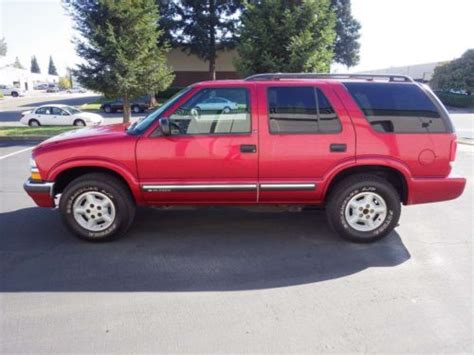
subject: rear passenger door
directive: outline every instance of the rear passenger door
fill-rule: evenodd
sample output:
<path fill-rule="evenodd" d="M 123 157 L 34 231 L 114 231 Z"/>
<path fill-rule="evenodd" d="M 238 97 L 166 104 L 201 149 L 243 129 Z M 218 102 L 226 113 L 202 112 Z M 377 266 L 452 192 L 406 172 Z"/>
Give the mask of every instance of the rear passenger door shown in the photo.
<path fill-rule="evenodd" d="M 265 85 L 260 85 L 258 95 L 261 106 L 260 124 L 259 187 L 259 201 L 263 203 L 307 202 L 319 202 L 322 198 L 323 181 L 331 171 L 339 165 L 353 161 L 355 157 L 355 136 L 351 120 L 342 104 L 329 85 L 325 84 L 316 85 L 292 85 L 281 81 Z"/>

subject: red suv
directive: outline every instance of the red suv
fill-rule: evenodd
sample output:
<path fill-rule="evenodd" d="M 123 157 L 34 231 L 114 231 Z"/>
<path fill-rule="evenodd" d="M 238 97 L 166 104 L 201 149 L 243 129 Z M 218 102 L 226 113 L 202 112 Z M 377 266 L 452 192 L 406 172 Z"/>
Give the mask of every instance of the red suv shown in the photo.
<path fill-rule="evenodd" d="M 325 207 L 329 223 L 340 236 L 359 242 L 370 242 L 387 235 L 398 223 L 402 204 L 409 205 L 454 199 L 464 191 L 465 179 L 449 176 L 456 152 L 456 137 L 446 109 L 428 88 L 404 76 L 293 74 L 259 74 L 243 80 L 202 82 L 184 89 L 159 108 L 131 126 L 121 124 L 82 129 L 51 138 L 34 149 L 31 161 L 32 176 L 25 184 L 25 190 L 40 207 L 55 207 L 57 203 L 64 222 L 79 237 L 92 241 L 109 240 L 123 234 L 131 226 L 137 205 L 262 205 L 297 206 L 316 205 Z"/>

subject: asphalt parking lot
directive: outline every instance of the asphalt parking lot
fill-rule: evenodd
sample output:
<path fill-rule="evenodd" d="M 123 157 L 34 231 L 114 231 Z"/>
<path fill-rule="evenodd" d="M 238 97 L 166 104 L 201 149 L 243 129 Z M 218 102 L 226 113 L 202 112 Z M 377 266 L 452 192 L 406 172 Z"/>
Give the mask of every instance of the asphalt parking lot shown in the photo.
<path fill-rule="evenodd" d="M 0 142 L 0 353 L 107 352 L 231 352 L 278 353 L 301 352 L 321 353 L 376 352 L 417 353 L 472 353 L 473 349 L 473 263 L 473 146 L 460 145 L 454 171 L 468 178 L 467 190 L 459 200 L 402 208 L 401 225 L 387 238 L 372 245 L 357 245 L 340 240 L 329 230 L 322 211 L 288 212 L 254 212 L 237 209 L 161 210 L 143 208 L 138 211 L 135 223 L 127 237 L 109 244 L 92 244 L 75 239 L 63 228 L 56 210 L 36 208 L 22 189 L 22 182 L 27 178 L 30 143 Z"/>

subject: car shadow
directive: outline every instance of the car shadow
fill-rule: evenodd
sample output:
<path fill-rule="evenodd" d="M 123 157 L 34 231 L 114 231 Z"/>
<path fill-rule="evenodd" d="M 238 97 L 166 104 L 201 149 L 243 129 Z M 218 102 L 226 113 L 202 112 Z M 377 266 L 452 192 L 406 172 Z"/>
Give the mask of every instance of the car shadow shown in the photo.
<path fill-rule="evenodd" d="M 371 267 L 393 267 L 406 261 L 411 257 L 396 231 L 381 241 L 370 244 L 354 244 L 340 239 L 328 230 L 323 211 L 287 212 L 254 212 L 233 208 L 206 208 L 191 210 L 157 210 L 149 208 L 140 208 L 132 228 L 125 237 L 111 243 L 89 243 L 75 239 L 65 229 L 56 210 L 26 208 L 0 214 L 1 292 L 58 292 L 105 291 L 132 292 L 151 291 L 164 292 L 249 290 L 279 287 L 319 282 L 351 275 Z"/>

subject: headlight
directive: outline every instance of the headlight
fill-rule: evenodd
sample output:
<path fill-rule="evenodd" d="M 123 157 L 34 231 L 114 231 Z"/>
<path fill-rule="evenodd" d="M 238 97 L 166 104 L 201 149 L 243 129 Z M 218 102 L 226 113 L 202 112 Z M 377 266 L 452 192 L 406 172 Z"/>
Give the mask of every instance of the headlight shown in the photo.
<path fill-rule="evenodd" d="M 37 167 L 35 160 L 31 157 L 30 158 L 30 162 L 31 176 L 31 180 L 40 181 L 42 180 L 41 176 Z"/>

